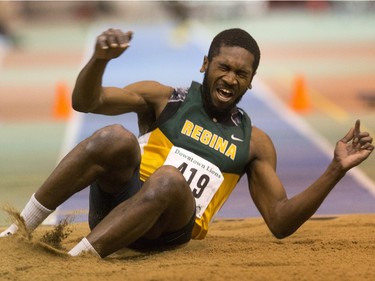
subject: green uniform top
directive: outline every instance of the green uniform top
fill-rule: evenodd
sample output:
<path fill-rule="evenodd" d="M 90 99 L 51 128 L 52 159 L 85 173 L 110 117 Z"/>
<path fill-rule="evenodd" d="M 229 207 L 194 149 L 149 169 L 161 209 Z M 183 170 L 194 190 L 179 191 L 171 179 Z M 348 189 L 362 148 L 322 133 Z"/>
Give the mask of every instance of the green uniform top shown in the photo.
<path fill-rule="evenodd" d="M 180 170 L 189 184 L 196 201 L 197 210 L 196 223 L 192 237 L 198 239 L 203 239 L 208 231 L 208 226 L 213 217 L 218 211 L 229 196 L 240 178 L 244 173 L 244 168 L 248 163 L 251 132 L 252 127 L 250 119 L 246 113 L 239 109 L 232 115 L 230 124 L 224 125 L 209 117 L 203 107 L 201 85 L 194 81 L 189 89 L 176 89 L 167 106 L 149 132 L 139 138 L 142 152 L 141 171 L 141 178 L 144 182 L 156 169 L 163 165 L 173 165 Z"/>

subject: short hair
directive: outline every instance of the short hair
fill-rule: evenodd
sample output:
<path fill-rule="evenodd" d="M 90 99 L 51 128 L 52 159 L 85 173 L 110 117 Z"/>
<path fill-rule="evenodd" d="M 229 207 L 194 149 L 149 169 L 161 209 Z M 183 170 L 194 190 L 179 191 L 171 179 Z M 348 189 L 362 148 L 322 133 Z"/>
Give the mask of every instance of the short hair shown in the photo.
<path fill-rule="evenodd" d="M 231 28 L 233 29 L 228 29 L 221 32 L 214 37 L 211 43 L 208 54 L 208 60 L 211 61 L 213 57 L 217 56 L 220 52 L 220 48 L 223 46 L 231 47 L 235 47 L 235 46 L 243 48 L 250 52 L 254 57 L 254 61 L 252 66 L 254 73 L 255 73 L 259 65 L 260 57 L 260 50 L 258 45 L 255 39 L 247 32 L 239 28 Z"/>

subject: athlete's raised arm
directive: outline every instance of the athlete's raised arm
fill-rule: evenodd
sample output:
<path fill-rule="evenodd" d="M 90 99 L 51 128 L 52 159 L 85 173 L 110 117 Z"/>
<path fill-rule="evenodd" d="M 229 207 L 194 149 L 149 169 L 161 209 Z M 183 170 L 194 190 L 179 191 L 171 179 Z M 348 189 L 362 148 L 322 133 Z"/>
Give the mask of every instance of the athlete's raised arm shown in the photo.
<path fill-rule="evenodd" d="M 78 77 L 73 91 L 72 100 L 73 108 L 78 111 L 83 112 L 89 112 L 110 115 L 120 114 L 130 112 L 135 112 L 139 113 L 150 112 L 156 115 L 160 113 L 166 104 L 174 88 L 166 86 L 154 81 L 143 81 L 131 84 L 123 88 L 111 87 L 102 87 L 102 80 L 106 67 L 110 60 L 114 59 L 123 54 L 128 47 L 133 34 L 131 31 L 126 32 L 116 29 L 108 29 L 97 37 L 94 52 L 91 58 L 81 71 Z M 124 76 L 126 79 L 126 67 L 125 65 Z"/>

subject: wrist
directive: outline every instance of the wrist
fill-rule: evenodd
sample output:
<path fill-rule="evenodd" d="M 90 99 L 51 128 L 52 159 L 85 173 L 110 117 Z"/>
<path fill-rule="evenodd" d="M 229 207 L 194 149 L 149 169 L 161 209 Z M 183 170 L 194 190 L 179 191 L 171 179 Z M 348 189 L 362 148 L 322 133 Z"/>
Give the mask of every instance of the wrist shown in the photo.
<path fill-rule="evenodd" d="M 346 169 L 342 166 L 341 162 L 340 162 L 335 159 L 333 159 L 328 167 L 327 171 L 328 170 L 331 173 L 336 176 L 341 177 L 345 176 L 346 172 L 347 172 Z"/>
<path fill-rule="evenodd" d="M 104 66 L 108 63 L 111 59 L 101 57 L 98 55 L 95 54 L 91 57 L 90 62 L 93 64 L 100 64 Z"/>

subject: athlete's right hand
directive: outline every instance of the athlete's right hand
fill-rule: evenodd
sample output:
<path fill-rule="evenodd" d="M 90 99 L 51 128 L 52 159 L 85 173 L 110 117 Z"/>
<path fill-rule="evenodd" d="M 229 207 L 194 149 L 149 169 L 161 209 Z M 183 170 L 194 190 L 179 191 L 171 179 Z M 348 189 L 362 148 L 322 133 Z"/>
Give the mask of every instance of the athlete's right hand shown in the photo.
<path fill-rule="evenodd" d="M 118 29 L 112 29 L 112 28 L 105 31 L 97 37 L 96 41 L 94 57 L 98 59 L 104 59 L 108 60 L 119 57 L 129 46 L 130 41 L 133 33 L 131 31 L 125 32 Z"/>

